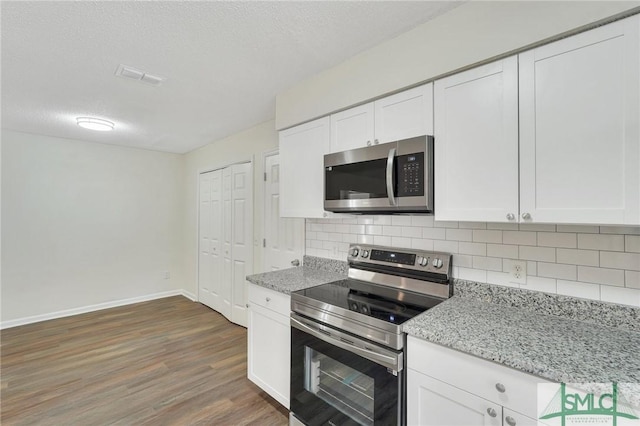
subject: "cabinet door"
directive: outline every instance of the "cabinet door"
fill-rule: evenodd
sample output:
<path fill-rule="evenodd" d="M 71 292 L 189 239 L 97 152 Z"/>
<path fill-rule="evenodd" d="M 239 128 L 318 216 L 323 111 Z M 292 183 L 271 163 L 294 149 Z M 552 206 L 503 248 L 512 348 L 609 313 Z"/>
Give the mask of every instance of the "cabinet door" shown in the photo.
<path fill-rule="evenodd" d="M 407 399 L 407 425 L 412 426 L 467 426 L 471 425 L 484 426 L 502 426 L 502 407 L 477 396 L 454 387 L 413 370 L 409 368 L 408 372 Z"/>
<path fill-rule="evenodd" d="M 433 84 L 429 83 L 379 100 L 374 103 L 375 117 L 375 139 L 382 143 L 424 135 L 433 135 Z"/>
<path fill-rule="evenodd" d="M 280 216 L 285 217 L 324 217 L 324 154 L 328 153 L 329 149 L 330 134 L 329 117 L 326 117 L 289 129 L 280 132 L 279 139 L 280 165 Z"/>
<path fill-rule="evenodd" d="M 289 318 L 259 306 L 252 302 L 248 311 L 248 378 L 288 409 L 289 407 L 290 365 L 290 329 Z"/>
<path fill-rule="evenodd" d="M 373 102 L 331 115 L 331 133 L 330 152 L 337 152 L 357 148 L 361 148 L 374 143 L 374 107 Z"/>
<path fill-rule="evenodd" d="M 640 224 L 640 175 L 639 40 L 638 30 L 640 18 L 635 16 L 520 54 L 520 121 L 521 213 L 536 222 L 616 224 Z"/>
<path fill-rule="evenodd" d="M 504 222 L 517 221 L 518 211 L 518 66 L 516 57 L 511 57 L 436 81 L 434 86 L 435 166 L 435 198 L 434 207 L 436 220 Z"/>

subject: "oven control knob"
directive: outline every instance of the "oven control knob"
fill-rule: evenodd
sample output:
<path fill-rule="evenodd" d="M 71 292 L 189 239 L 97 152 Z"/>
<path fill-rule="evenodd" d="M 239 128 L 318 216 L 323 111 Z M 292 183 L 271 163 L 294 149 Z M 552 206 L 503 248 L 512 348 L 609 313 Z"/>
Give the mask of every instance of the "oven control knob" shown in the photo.
<path fill-rule="evenodd" d="M 443 262 L 442 260 L 438 258 L 434 258 L 434 259 L 432 263 L 433 267 L 435 267 L 437 269 L 441 268 L 443 266 Z"/>
<path fill-rule="evenodd" d="M 351 256 L 353 257 L 357 257 L 360 251 L 359 250 L 357 247 L 355 247 L 351 249 Z"/>
<path fill-rule="evenodd" d="M 361 254 L 361 257 L 366 258 L 369 256 L 369 251 L 367 250 L 363 250 Z"/>
<path fill-rule="evenodd" d="M 428 262 L 429 259 L 425 257 L 419 257 L 418 260 L 418 264 L 423 267 L 427 266 Z"/>

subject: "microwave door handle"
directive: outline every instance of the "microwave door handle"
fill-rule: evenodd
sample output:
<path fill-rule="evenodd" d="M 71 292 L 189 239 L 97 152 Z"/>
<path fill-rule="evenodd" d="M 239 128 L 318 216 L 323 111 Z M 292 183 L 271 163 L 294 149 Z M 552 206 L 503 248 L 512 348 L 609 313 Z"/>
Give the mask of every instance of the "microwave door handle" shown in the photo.
<path fill-rule="evenodd" d="M 396 203 L 393 185 L 393 174 L 394 160 L 396 151 L 395 147 L 389 150 L 387 159 L 386 176 L 386 184 L 389 203 L 395 207 Z"/>

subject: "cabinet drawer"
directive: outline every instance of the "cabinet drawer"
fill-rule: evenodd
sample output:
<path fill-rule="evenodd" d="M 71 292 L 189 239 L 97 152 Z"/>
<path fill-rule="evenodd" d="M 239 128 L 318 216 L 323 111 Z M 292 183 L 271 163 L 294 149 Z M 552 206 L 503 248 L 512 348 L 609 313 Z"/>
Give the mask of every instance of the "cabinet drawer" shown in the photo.
<path fill-rule="evenodd" d="M 258 286 L 254 284 L 249 284 L 249 302 L 253 303 L 289 317 L 290 313 L 290 296 L 273 290 Z"/>
<path fill-rule="evenodd" d="M 547 380 L 504 366 L 409 336 L 408 341 L 408 353 L 407 357 L 408 367 L 412 369 L 464 390 L 533 418 L 537 418 L 537 383 L 550 383 Z"/>

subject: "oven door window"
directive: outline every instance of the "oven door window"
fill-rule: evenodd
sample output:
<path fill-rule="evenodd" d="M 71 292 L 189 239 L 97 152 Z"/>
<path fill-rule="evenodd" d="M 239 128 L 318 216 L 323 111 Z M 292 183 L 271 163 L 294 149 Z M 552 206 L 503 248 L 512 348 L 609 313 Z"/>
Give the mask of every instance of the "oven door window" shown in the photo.
<path fill-rule="evenodd" d="M 385 367 L 346 350 L 337 347 L 292 327 L 291 390 L 291 411 L 309 426 L 332 425 L 399 425 L 403 403 L 399 400 L 403 383 L 401 372 L 395 375 Z"/>

